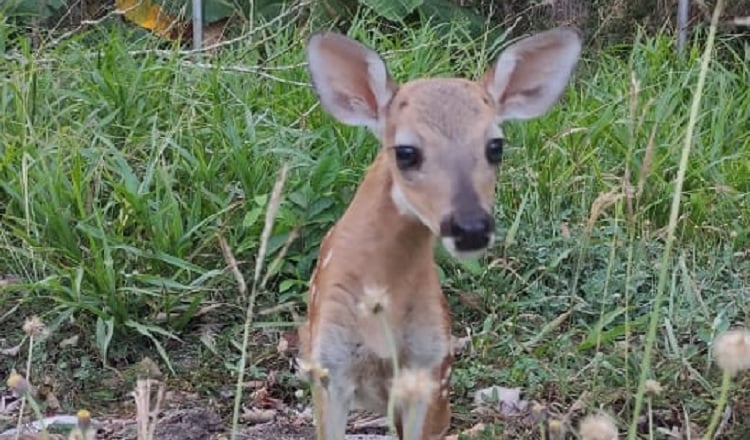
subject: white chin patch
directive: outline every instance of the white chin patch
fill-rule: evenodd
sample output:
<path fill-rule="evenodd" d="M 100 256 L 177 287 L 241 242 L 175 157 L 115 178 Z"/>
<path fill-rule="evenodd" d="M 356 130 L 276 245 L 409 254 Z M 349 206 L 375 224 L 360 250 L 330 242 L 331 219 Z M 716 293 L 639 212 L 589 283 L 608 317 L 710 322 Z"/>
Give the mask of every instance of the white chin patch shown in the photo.
<path fill-rule="evenodd" d="M 452 257 L 460 259 L 476 259 L 484 255 L 486 251 L 494 242 L 495 236 L 491 235 L 487 246 L 481 249 L 469 251 L 461 251 L 457 249 L 455 245 L 455 241 L 453 237 L 445 237 L 441 238 L 442 245 Z"/>
<path fill-rule="evenodd" d="M 431 225 L 427 218 L 417 211 L 407 198 L 397 183 L 393 182 L 391 190 L 391 197 L 397 209 L 401 215 L 418 220 L 431 230 L 433 234 L 437 235 L 438 233 L 437 229 Z"/>

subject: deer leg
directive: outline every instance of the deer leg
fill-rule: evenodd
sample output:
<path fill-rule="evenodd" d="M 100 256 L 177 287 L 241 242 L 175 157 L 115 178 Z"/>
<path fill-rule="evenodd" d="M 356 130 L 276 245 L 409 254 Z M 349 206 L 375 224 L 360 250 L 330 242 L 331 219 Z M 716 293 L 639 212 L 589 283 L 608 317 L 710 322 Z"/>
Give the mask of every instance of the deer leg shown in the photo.
<path fill-rule="evenodd" d="M 415 399 L 415 400 L 403 403 L 401 407 L 400 416 L 400 420 L 402 423 L 401 433 L 399 433 L 401 440 L 421 440 L 424 438 L 423 434 L 426 424 L 426 417 L 428 413 L 430 402 L 423 400 Z"/>
<path fill-rule="evenodd" d="M 352 398 L 351 387 L 347 387 L 345 381 L 334 378 L 324 380 L 316 380 L 314 387 L 314 393 L 315 421 L 317 426 L 318 440 L 344 440 L 348 414 Z"/>
<path fill-rule="evenodd" d="M 395 416 L 395 424 L 397 437 L 401 440 L 443 440 L 450 427 L 451 412 L 449 402 L 447 397 L 441 397 L 439 390 L 429 402 L 423 401 L 408 402 L 403 404 Z"/>
<path fill-rule="evenodd" d="M 451 412 L 450 405 L 447 393 L 443 395 L 441 390 L 438 390 L 429 405 L 425 419 L 426 421 L 421 439 L 424 440 L 442 440 L 445 436 L 450 428 Z"/>

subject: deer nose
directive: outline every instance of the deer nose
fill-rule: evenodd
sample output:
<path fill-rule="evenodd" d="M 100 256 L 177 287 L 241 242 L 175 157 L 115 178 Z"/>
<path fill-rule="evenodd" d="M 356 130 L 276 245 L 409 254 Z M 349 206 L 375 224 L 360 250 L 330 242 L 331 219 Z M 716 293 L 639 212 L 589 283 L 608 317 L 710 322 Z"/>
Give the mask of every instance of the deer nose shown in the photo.
<path fill-rule="evenodd" d="M 455 248 L 460 251 L 472 251 L 484 249 L 488 245 L 494 230 L 494 219 L 487 213 L 483 211 L 470 215 L 453 215 L 447 218 L 441 225 L 441 235 L 444 237 L 451 237 L 454 242 Z"/>

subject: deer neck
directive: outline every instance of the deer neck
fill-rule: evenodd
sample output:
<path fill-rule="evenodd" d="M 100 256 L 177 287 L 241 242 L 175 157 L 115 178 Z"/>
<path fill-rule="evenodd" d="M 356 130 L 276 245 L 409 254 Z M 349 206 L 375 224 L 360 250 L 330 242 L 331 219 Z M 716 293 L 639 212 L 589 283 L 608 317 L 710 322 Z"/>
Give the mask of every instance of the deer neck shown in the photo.
<path fill-rule="evenodd" d="M 386 151 L 381 151 L 367 172 L 352 201 L 335 228 L 339 248 L 344 247 L 354 260 L 364 259 L 363 272 L 384 280 L 399 280 L 410 274 L 417 276 L 426 276 L 425 271 L 434 273 L 434 237 L 431 231 L 416 218 L 401 213 L 395 203 L 391 194 L 394 183 L 387 162 Z"/>

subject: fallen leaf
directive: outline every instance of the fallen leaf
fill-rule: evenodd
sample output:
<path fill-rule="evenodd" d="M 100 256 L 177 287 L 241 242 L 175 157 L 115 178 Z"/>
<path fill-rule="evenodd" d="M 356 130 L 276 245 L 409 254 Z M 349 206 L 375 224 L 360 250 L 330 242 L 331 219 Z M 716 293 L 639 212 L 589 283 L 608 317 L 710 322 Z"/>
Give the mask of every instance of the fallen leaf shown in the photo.
<path fill-rule="evenodd" d="M 350 426 L 356 431 L 368 428 L 388 428 L 388 423 L 387 419 L 388 418 L 366 412 L 359 411 L 350 416 Z"/>
<path fill-rule="evenodd" d="M 0 354 L 11 357 L 13 357 L 17 356 L 21 348 L 25 341 L 23 341 L 17 345 L 13 347 L 6 348 L 0 349 Z"/>
<path fill-rule="evenodd" d="M 297 331 L 285 331 L 280 336 L 280 340 L 284 339 L 285 343 L 286 352 L 295 352 L 299 350 L 299 336 Z"/>
<path fill-rule="evenodd" d="M 277 351 L 279 354 L 283 354 L 287 352 L 289 348 L 289 343 L 287 339 L 282 336 L 283 337 L 280 337 L 278 342 L 277 345 Z"/>
<path fill-rule="evenodd" d="M 482 433 L 486 427 L 484 423 L 479 423 L 464 431 L 459 434 L 447 436 L 444 440 L 458 440 L 459 436 L 463 436 L 467 437 L 472 438 Z"/>
<path fill-rule="evenodd" d="M 192 393 L 178 390 L 166 390 L 164 397 L 164 401 L 169 402 L 182 403 L 190 401 L 195 401 L 199 400 L 200 396 L 196 393 Z"/>
<path fill-rule="evenodd" d="M 242 420 L 251 424 L 257 424 L 269 422 L 273 420 L 276 415 L 276 410 L 272 409 L 262 409 L 252 408 L 244 411 L 242 415 Z"/>
<path fill-rule="evenodd" d="M 5 287 L 11 285 L 18 284 L 21 282 L 21 278 L 13 275 L 6 275 L 1 277 L 0 278 L 0 287 Z"/>
<path fill-rule="evenodd" d="M 123 13 L 126 19 L 133 22 L 139 26 L 150 31 L 159 36 L 166 39 L 173 40 L 180 38 L 190 37 L 190 22 L 179 19 L 169 14 L 152 0 L 115 0 L 115 4 L 119 12 Z"/>
<path fill-rule="evenodd" d="M 529 405 L 528 401 L 521 399 L 521 388 L 508 388 L 497 386 L 493 386 L 479 390 L 475 393 L 474 404 L 476 410 L 480 412 L 493 412 L 499 415 L 506 417 L 518 416 L 527 409 Z"/>
<path fill-rule="evenodd" d="M 460 337 L 452 336 L 452 345 L 453 355 L 456 356 L 465 352 L 467 347 L 471 345 L 471 336 Z"/>
<path fill-rule="evenodd" d="M 265 382 L 261 380 L 251 380 L 243 383 L 243 387 L 245 388 L 256 389 L 262 388 L 265 384 Z"/>
<path fill-rule="evenodd" d="M 45 413 L 48 415 L 53 415 L 61 412 L 62 408 L 60 403 L 57 397 L 51 392 L 46 394 L 44 399 Z"/>
<path fill-rule="evenodd" d="M 566 239 L 571 237 L 571 232 L 567 223 L 566 222 L 562 222 L 560 226 L 561 235 Z"/>
<path fill-rule="evenodd" d="M 204 26 L 203 33 L 203 42 L 204 46 L 210 46 L 215 45 L 221 42 L 224 38 L 224 34 L 227 28 L 229 22 L 229 18 L 225 18 L 220 20 Z"/>
<path fill-rule="evenodd" d="M 482 311 L 481 302 L 481 296 L 475 292 L 460 292 L 458 296 L 459 302 L 463 305 L 473 310 Z"/>
<path fill-rule="evenodd" d="M 268 409 L 280 409 L 285 407 L 285 406 L 282 400 L 276 398 L 272 398 L 266 387 L 262 387 L 256 391 L 251 395 L 254 407 Z"/>
<path fill-rule="evenodd" d="M 79 339 L 79 335 L 74 335 L 72 336 L 64 339 L 58 344 L 60 348 L 63 348 L 71 346 L 77 346 L 78 344 Z"/>

